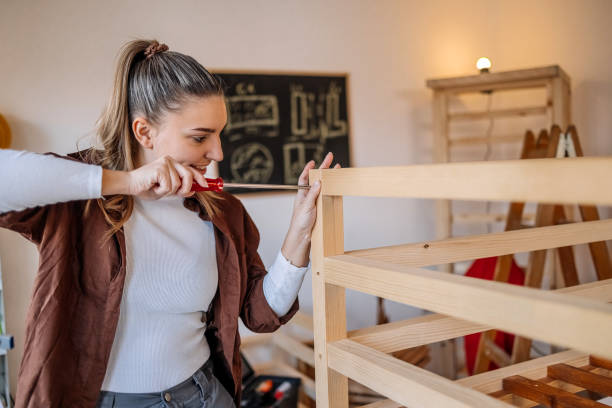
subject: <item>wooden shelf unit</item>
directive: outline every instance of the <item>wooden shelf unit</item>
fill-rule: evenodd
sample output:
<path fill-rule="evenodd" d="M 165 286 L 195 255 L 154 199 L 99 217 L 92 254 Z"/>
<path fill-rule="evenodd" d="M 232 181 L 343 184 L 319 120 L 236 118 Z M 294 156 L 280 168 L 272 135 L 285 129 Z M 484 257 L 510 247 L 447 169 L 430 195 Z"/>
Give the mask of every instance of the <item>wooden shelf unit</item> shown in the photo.
<path fill-rule="evenodd" d="M 592 175 L 612 173 L 612 157 L 590 158 L 538 159 L 420 165 L 392 167 L 311 170 L 310 183 L 321 180 L 322 188 L 317 205 L 317 217 L 312 240 L 313 308 L 317 408 L 344 408 L 348 406 L 347 376 L 390 399 L 369 407 L 510 407 L 508 401 L 488 395 L 504 388 L 483 390 L 475 385 L 503 381 L 491 379 L 503 372 L 505 378 L 537 363 L 532 360 L 480 375 L 481 383 L 474 377 L 453 381 L 396 359 L 389 355 L 392 351 L 434 343 L 496 328 L 588 354 L 612 360 L 612 279 L 550 291 L 460 276 L 425 268 L 456 262 L 528 251 L 541 250 L 612 239 L 612 219 L 558 225 L 346 252 L 344 248 L 343 196 L 398 197 L 453 200 L 521 201 L 566 204 L 612 205 L 612 179 Z M 427 310 L 433 313 L 421 317 L 367 328 L 347 333 L 345 292 L 347 288 Z M 566 183 L 577 187 L 569 191 L 565 187 Z M 583 365 L 585 357 L 575 365 Z M 565 180 L 556 184 L 550 180 Z"/>
<path fill-rule="evenodd" d="M 433 90 L 433 159 L 435 163 L 451 162 L 450 147 L 495 143 L 520 143 L 527 128 L 515 134 L 492 136 L 488 138 L 481 135 L 462 138 L 451 138 L 451 123 L 488 119 L 542 115 L 546 117 L 542 127 L 549 129 L 555 124 L 564 129 L 571 123 L 571 113 L 570 78 L 558 65 L 544 67 L 439 79 L 428 79 L 425 84 Z M 487 111 L 453 113 L 450 108 L 451 100 L 462 95 L 487 92 L 493 93 L 520 90 L 533 90 L 536 89 L 546 89 L 546 101 L 542 105 L 517 107 Z M 496 222 L 499 218 L 489 217 L 485 214 L 476 214 L 472 217 L 453 217 L 451 200 L 439 200 L 436 204 L 436 237 L 440 239 L 452 237 L 453 223 L 460 219 L 462 223 L 469 222 Z M 442 269 L 448 272 L 452 272 L 452 264 L 447 264 Z"/>

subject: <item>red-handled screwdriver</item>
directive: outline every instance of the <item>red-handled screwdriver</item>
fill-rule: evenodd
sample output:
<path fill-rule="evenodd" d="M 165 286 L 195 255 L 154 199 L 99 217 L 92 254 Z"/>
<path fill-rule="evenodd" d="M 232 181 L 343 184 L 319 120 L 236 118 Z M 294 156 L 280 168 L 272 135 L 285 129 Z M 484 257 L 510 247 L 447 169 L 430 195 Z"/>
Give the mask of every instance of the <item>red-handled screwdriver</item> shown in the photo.
<path fill-rule="evenodd" d="M 310 189 L 310 185 L 284 185 L 262 184 L 253 184 L 225 183 L 221 177 L 217 178 L 207 178 L 205 179 L 208 185 L 207 187 L 203 187 L 194 181 L 192 185 L 191 191 L 209 191 L 220 192 L 224 190 L 224 188 L 237 188 L 260 189 L 274 189 L 276 190 L 281 189 L 285 190 Z"/>

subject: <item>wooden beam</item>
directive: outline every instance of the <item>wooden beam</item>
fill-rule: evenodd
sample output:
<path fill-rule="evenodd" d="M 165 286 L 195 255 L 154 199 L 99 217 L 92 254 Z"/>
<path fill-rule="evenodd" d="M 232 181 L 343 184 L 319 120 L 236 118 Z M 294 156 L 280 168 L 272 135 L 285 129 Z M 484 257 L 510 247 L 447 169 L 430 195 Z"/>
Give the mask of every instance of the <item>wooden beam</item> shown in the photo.
<path fill-rule="evenodd" d="M 508 109 L 503 109 L 487 111 L 470 112 L 452 113 L 448 115 L 449 121 L 453 122 L 460 121 L 484 119 L 508 117 L 520 116 L 545 115 L 548 111 L 549 106 L 535 106 L 533 107 L 516 108 Z"/>
<path fill-rule="evenodd" d="M 390 353 L 405 349 L 438 342 L 492 329 L 492 327 L 439 314 L 430 314 L 409 319 L 355 330 L 348 332 L 348 338 L 359 343 L 385 353 Z M 556 293 L 570 294 L 604 302 L 612 302 L 612 279 L 604 281 L 598 281 L 576 286 L 555 290 Z"/>
<path fill-rule="evenodd" d="M 502 384 L 502 380 L 507 377 L 514 375 L 521 375 L 528 378 L 537 379 L 547 376 L 547 366 L 559 363 L 565 363 L 574 366 L 582 366 L 588 364 L 589 358 L 587 354 L 573 350 L 569 350 L 563 352 L 527 361 L 502 368 L 457 380 L 456 383 L 473 389 L 486 394 L 494 393 L 503 389 Z"/>
<path fill-rule="evenodd" d="M 589 360 L 589 364 L 590 364 L 597 367 L 603 368 L 608 370 L 612 370 L 612 361 L 596 356 L 590 356 Z"/>
<path fill-rule="evenodd" d="M 423 316 L 352 331 L 347 335 L 351 340 L 385 353 L 389 353 L 410 348 L 433 343 L 487 330 L 488 326 L 438 314 L 429 314 Z"/>
<path fill-rule="evenodd" d="M 507 214 L 505 213 L 459 213 L 457 214 L 452 214 L 452 218 L 453 222 L 458 223 L 497 223 L 506 222 Z M 527 213 L 522 216 L 521 222 L 525 223 L 529 222 L 533 222 L 535 219 L 535 213 Z"/>
<path fill-rule="evenodd" d="M 299 311 L 291 318 L 290 323 L 311 332 L 313 331 L 313 320 L 312 315 L 309 315 L 305 313 Z"/>
<path fill-rule="evenodd" d="M 612 239 L 612 219 L 525 229 L 496 233 L 452 238 L 443 240 L 391 246 L 369 249 L 350 251 L 346 252 L 347 255 L 367 259 L 383 261 L 400 265 L 417 267 L 442 264 L 495 256 L 554 248 L 587 243 L 593 241 L 603 241 Z"/>
<path fill-rule="evenodd" d="M 508 71 L 493 72 L 448 78 L 427 79 L 426 86 L 435 90 L 443 89 L 447 90 L 459 87 L 460 88 L 479 85 L 492 86 L 501 83 L 507 83 L 520 82 L 532 80 L 549 80 L 559 77 L 569 80 L 568 75 L 557 65 Z"/>
<path fill-rule="evenodd" d="M 574 367 L 566 364 L 560 363 L 548 367 L 548 377 L 556 379 L 579 386 L 585 389 L 605 395 L 612 396 L 612 378 L 587 371 L 580 368 Z"/>
<path fill-rule="evenodd" d="M 519 375 L 503 379 L 503 384 L 504 390 L 539 403 L 547 407 L 554 408 L 609 408 L 609 406 L 587 399 L 549 385 L 545 383 L 529 379 Z"/>
<path fill-rule="evenodd" d="M 328 344 L 328 361 L 330 368 L 337 371 L 407 407 L 440 407 L 451 408 L 460 407 L 464 408 L 471 407 L 510 407 L 506 404 L 479 392 L 462 387 L 449 380 L 375 350 L 359 344 L 351 340 L 345 339 Z"/>
<path fill-rule="evenodd" d="M 328 342 L 346 338 L 346 312 L 345 289 L 326 282 L 325 277 L 324 258 L 331 255 L 344 253 L 344 237 L 342 197 L 332 197 L 319 194 L 316 207 L 317 215 L 312 234 L 311 256 L 312 262 L 312 295 L 317 300 L 313 303 L 314 341 L 315 369 L 317 374 L 315 379 L 316 387 L 316 403 L 318 408 L 348 408 L 348 383 L 347 378 L 338 373 L 328 369 L 327 359 L 328 355 L 327 346 Z M 321 177 L 321 170 L 312 170 L 309 175 L 311 185 Z"/>
<path fill-rule="evenodd" d="M 373 403 L 361 406 L 360 408 L 402 408 L 403 406 L 391 400 L 382 400 Z"/>
<path fill-rule="evenodd" d="M 612 305 L 573 296 L 513 285 L 393 264 L 346 255 L 325 258 L 325 279 L 329 283 L 440 313 L 506 330 L 517 334 L 600 355 L 608 358 L 612 357 L 612 349 L 608 340 L 612 337 Z"/>
<path fill-rule="evenodd" d="M 314 350 L 301 342 L 281 332 L 278 332 L 273 335 L 272 339 L 274 344 L 284 350 L 291 355 L 311 366 L 315 368 Z"/>
<path fill-rule="evenodd" d="M 450 139 L 449 142 L 450 147 L 463 146 L 469 146 L 486 144 L 491 143 L 495 144 L 510 143 L 515 143 L 519 142 L 523 140 L 523 135 L 515 134 L 509 135 L 501 135 L 493 136 L 490 138 L 480 136 L 472 137 L 465 137 Z"/>
<path fill-rule="evenodd" d="M 390 167 L 351 168 L 316 170 L 321 173 L 323 195 L 340 196 L 403 197 L 437 199 L 479 200 L 498 201 L 538 202 L 561 204 L 574 204 L 578 202 L 582 204 L 612 205 L 612 178 L 600 177 L 597 182 L 585 183 L 594 174 L 612 174 L 612 157 L 580 158 L 512 160 L 464 163 L 448 163 Z M 560 183 L 551 183 L 550 180 L 564 180 Z M 573 185 L 570 190 L 566 185 Z"/>

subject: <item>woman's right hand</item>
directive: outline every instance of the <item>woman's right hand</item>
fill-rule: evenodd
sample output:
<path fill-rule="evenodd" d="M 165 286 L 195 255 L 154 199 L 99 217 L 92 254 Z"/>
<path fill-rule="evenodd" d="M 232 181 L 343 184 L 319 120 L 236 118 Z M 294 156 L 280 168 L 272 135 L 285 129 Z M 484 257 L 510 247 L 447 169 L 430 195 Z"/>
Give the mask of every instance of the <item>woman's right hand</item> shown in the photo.
<path fill-rule="evenodd" d="M 185 197 L 189 197 L 196 193 L 191 191 L 192 184 L 196 182 L 202 186 L 207 186 L 204 175 L 191 166 L 179 163 L 169 156 L 165 156 L 128 172 L 103 169 L 102 195 L 123 194 L 133 195 L 146 199 L 157 199 L 171 195 L 179 195 Z"/>

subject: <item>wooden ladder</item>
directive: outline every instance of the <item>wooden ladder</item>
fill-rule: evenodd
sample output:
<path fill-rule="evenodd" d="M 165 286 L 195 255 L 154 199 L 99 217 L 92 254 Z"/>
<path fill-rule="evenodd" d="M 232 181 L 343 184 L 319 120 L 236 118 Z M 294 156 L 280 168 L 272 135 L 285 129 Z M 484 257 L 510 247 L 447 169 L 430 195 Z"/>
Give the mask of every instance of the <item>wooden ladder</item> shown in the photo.
<path fill-rule="evenodd" d="M 568 157 L 582 157 L 583 153 L 576 128 L 571 125 L 564 134 L 559 127 L 554 124 L 549 135 L 546 130 L 542 130 L 537 139 L 531 131 L 527 131 L 524 140 L 521 159 L 563 158 Z M 474 369 L 474 375 L 487 371 L 491 362 L 503 367 L 529 359 L 531 339 L 515 336 L 512 355 L 508 355 L 503 349 L 495 344 L 496 330 L 491 330 L 481 334 Z M 537 206 L 535 223 L 535 227 L 564 224 L 569 222 L 565 208 L 561 205 L 542 203 Z M 612 278 L 612 266 L 605 241 L 589 243 L 590 254 L 599 280 Z M 524 286 L 541 288 L 546 256 L 546 250 L 530 252 Z M 567 287 L 579 284 L 572 246 L 557 248 L 564 284 Z M 525 202 L 511 202 L 506 221 L 505 232 L 525 228 L 521 223 Z M 498 257 L 493 279 L 500 282 L 508 282 L 513 256 L 509 254 Z M 582 221 L 592 221 L 600 219 L 595 205 L 579 205 Z M 557 181 L 563 184 L 563 179 Z"/>

